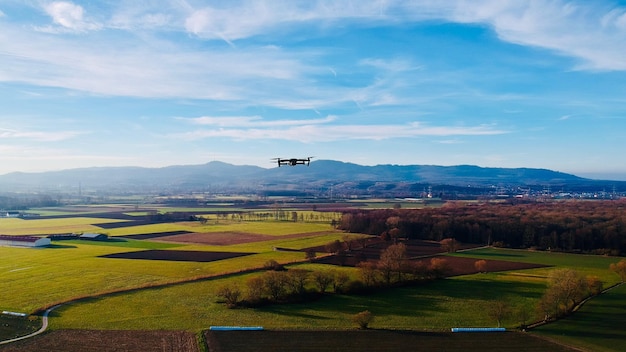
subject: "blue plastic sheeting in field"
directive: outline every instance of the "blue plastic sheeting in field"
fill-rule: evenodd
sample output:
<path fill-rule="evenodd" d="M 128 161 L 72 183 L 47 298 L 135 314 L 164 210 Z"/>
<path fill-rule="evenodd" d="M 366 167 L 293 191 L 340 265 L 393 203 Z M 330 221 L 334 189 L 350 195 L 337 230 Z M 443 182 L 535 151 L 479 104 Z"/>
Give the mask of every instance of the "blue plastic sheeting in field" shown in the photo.
<path fill-rule="evenodd" d="M 26 317 L 27 315 L 28 314 L 15 312 L 7 311 L 2 311 L 2 314 L 7 315 L 22 317 Z"/>
<path fill-rule="evenodd" d="M 451 331 L 454 332 L 503 332 L 507 330 L 504 328 L 498 327 L 500 328 L 452 328 Z"/>
<path fill-rule="evenodd" d="M 264 328 L 260 326 L 211 326 L 210 325 L 209 330 L 218 331 L 259 331 L 264 330 Z"/>

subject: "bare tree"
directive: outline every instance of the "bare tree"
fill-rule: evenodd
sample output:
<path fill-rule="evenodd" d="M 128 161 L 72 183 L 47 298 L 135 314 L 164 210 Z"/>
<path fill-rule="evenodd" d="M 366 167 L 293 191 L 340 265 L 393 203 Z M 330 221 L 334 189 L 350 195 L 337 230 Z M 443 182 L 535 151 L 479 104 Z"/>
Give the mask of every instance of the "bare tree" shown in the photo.
<path fill-rule="evenodd" d="M 586 279 L 586 284 L 590 295 L 594 296 L 598 295 L 602 292 L 603 288 L 603 284 L 601 280 L 596 276 L 587 276 Z"/>
<path fill-rule="evenodd" d="M 279 301 L 283 298 L 286 291 L 286 287 L 287 277 L 286 272 L 268 271 L 261 276 L 263 280 L 263 287 L 265 291 L 271 300 L 275 301 Z"/>
<path fill-rule="evenodd" d="M 457 251 L 459 246 L 458 242 L 453 238 L 445 238 L 440 241 L 440 243 L 443 249 L 449 253 L 453 253 Z"/>
<path fill-rule="evenodd" d="M 339 293 L 348 282 L 350 278 L 349 277 L 345 272 L 340 271 L 336 271 L 333 276 L 333 290 L 335 293 Z"/>
<path fill-rule="evenodd" d="M 556 290 L 562 301 L 565 304 L 568 311 L 583 299 L 587 291 L 587 283 L 584 277 L 583 277 L 576 271 L 572 269 L 558 269 L 551 272 L 548 276 L 550 288 Z"/>
<path fill-rule="evenodd" d="M 620 276 L 621 282 L 625 282 L 626 280 L 626 259 L 621 259 L 618 263 L 614 263 L 610 264 L 610 270 L 614 272 Z"/>
<path fill-rule="evenodd" d="M 307 249 L 305 253 L 305 258 L 310 261 L 311 261 L 316 258 L 316 254 L 315 250 L 311 249 Z"/>
<path fill-rule="evenodd" d="M 479 272 L 481 273 L 485 273 L 487 270 L 487 261 L 483 259 L 479 260 L 476 260 L 474 264 L 475 269 Z"/>
<path fill-rule="evenodd" d="M 237 285 L 233 284 L 228 284 L 218 288 L 217 292 L 217 296 L 223 299 L 228 307 L 232 308 L 238 305 L 241 295 L 241 291 Z"/>
<path fill-rule="evenodd" d="M 286 283 L 291 289 L 293 293 L 300 295 L 304 295 L 306 292 L 306 284 L 308 279 L 309 273 L 308 271 L 299 269 L 290 269 L 287 273 L 286 279 Z"/>
<path fill-rule="evenodd" d="M 356 314 L 352 317 L 353 322 L 357 324 L 360 329 L 367 329 L 369 325 L 373 320 L 373 318 L 374 318 L 372 314 L 369 310 L 365 310 Z"/>
<path fill-rule="evenodd" d="M 435 278 L 441 278 L 446 276 L 450 271 L 450 266 L 447 260 L 443 258 L 431 258 L 430 263 L 428 269 L 429 273 Z"/>
<path fill-rule="evenodd" d="M 327 252 L 336 254 L 343 250 L 343 245 L 341 241 L 337 240 L 334 241 L 329 243 L 325 245 L 325 249 Z"/>
<path fill-rule="evenodd" d="M 379 272 L 375 263 L 366 261 L 363 261 L 358 264 L 360 271 L 360 275 L 363 282 L 365 286 L 372 287 L 379 283 Z"/>
<path fill-rule="evenodd" d="M 262 299 L 263 295 L 264 286 L 263 281 L 260 277 L 251 277 L 247 282 L 247 295 L 246 299 L 251 303 L 257 303 Z"/>
<path fill-rule="evenodd" d="M 497 321 L 497 327 L 501 327 L 502 320 L 506 318 L 510 314 L 510 310 L 509 306 L 506 302 L 500 301 L 494 301 L 496 302 L 491 302 L 487 308 L 487 312 L 489 317 Z"/>
<path fill-rule="evenodd" d="M 402 243 L 391 245 L 383 251 L 378 262 L 378 267 L 383 274 L 385 281 L 388 286 L 391 282 L 392 274 L 397 273 L 397 281 L 401 281 L 402 270 L 404 269 L 404 264 L 407 258 L 407 247 Z"/>
<path fill-rule="evenodd" d="M 326 271 L 315 271 L 317 272 L 313 272 L 312 276 L 313 280 L 316 284 L 317 287 L 321 293 L 325 293 L 327 289 L 333 281 L 333 275 L 330 273 Z"/>
<path fill-rule="evenodd" d="M 589 290 L 586 279 L 582 277 L 579 273 L 572 269 L 559 269 L 551 271 L 548 277 L 549 287 L 538 303 L 538 307 L 545 315 L 546 320 L 552 317 L 558 317 L 569 312 L 588 294 Z"/>
<path fill-rule="evenodd" d="M 527 305 L 522 304 L 522 305 L 517 306 L 514 313 L 516 318 L 517 318 L 519 323 L 522 330 L 525 330 L 529 321 L 532 317 L 532 308 Z"/>

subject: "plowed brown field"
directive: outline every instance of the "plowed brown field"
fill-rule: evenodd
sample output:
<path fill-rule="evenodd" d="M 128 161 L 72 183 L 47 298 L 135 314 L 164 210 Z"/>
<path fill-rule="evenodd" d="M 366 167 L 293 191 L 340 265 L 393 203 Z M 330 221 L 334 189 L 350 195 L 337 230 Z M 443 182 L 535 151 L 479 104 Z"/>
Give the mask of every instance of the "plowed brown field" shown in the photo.
<path fill-rule="evenodd" d="M 141 352 L 152 351 L 175 352 L 199 352 L 196 336 L 192 332 L 176 331 L 120 331 L 98 330 L 59 330 L 29 339 L 0 347 L 0 351 L 5 352 L 97 352 Z"/>

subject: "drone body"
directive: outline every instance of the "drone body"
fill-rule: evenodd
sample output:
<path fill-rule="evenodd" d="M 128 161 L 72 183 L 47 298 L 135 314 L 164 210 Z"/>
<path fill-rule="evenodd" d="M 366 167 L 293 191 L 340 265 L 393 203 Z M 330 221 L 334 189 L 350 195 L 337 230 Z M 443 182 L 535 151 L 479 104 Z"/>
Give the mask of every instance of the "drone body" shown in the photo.
<path fill-rule="evenodd" d="M 313 157 L 309 157 L 301 159 L 297 158 L 284 158 L 286 159 L 280 158 L 275 158 L 272 160 L 276 160 L 279 167 L 285 165 L 293 166 L 300 165 L 304 165 L 309 166 L 310 162 Z"/>

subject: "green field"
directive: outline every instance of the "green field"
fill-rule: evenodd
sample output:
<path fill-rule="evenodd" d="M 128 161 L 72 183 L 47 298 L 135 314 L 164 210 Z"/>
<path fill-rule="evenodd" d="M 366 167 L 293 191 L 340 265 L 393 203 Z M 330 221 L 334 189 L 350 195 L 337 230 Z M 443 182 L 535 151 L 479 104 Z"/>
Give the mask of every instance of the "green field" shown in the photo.
<path fill-rule="evenodd" d="M 626 324 L 626 285 L 622 285 L 586 303 L 579 311 L 567 318 L 542 326 L 534 331 L 539 335 L 566 342 L 571 345 L 580 346 L 595 351 L 626 351 L 626 339 L 624 331 Z"/>
<path fill-rule="evenodd" d="M 456 254 L 460 256 L 542 264 L 552 266 L 543 268 L 455 277 L 411 287 L 396 288 L 361 296 L 327 294 L 316 301 L 305 304 L 273 305 L 255 309 L 229 309 L 217 301 L 216 289 L 227 283 L 235 283 L 244 288 L 246 280 L 259 273 L 235 274 L 224 277 L 210 278 L 225 273 L 236 273 L 247 268 L 262 267 L 270 258 L 286 264 L 304 259 L 302 252 L 275 251 L 274 247 L 297 249 L 323 245 L 344 236 L 327 224 L 315 222 L 267 221 L 229 221 L 222 219 L 214 223 L 187 222 L 146 225 L 102 230 L 97 224 L 113 220 L 84 217 L 42 220 L 0 219 L 0 232 L 12 234 L 88 231 L 108 233 L 113 238 L 107 242 L 59 241 L 49 248 L 36 249 L 0 247 L 0 292 L 3 292 L 0 309 L 21 312 L 32 312 L 59 302 L 67 302 L 78 297 L 82 300 L 64 304 L 51 315 L 51 329 L 140 330 L 184 330 L 199 332 L 213 325 L 260 325 L 270 329 L 354 329 L 351 317 L 358 312 L 368 309 L 376 316 L 371 328 L 446 332 L 452 327 L 491 327 L 497 324 L 486 312 L 494 301 L 504 301 L 514 310 L 531 311 L 531 321 L 540 319 L 533 309 L 545 289 L 549 272 L 557 268 L 573 268 L 586 275 L 598 276 L 607 287 L 618 282 L 620 278 L 607 268 L 620 258 L 500 249 L 484 249 Z M 189 231 L 199 233 L 250 233 L 267 236 L 267 240 L 229 245 L 176 244 L 153 241 L 121 239 L 116 236 L 165 232 L 169 231 Z M 251 255 L 212 262 L 182 262 L 101 258 L 105 255 L 135 251 L 144 249 L 159 249 L 173 251 L 195 251 L 244 252 Z M 568 325 L 568 320 L 537 329 L 538 333 L 573 342 L 612 350 L 611 338 L 626 340 L 626 334 L 616 329 L 604 335 L 594 330 L 588 339 L 580 339 L 579 329 L 586 329 L 584 321 L 594 321 L 595 317 Z M 624 289 L 620 288 L 590 302 L 573 318 L 588 312 L 604 317 L 624 294 Z M 298 264 L 299 268 L 311 271 L 327 270 L 328 266 L 317 264 Z M 504 326 L 512 329 L 519 325 L 519 319 L 512 315 L 503 321 Z M 332 268 L 347 272 L 351 278 L 358 278 L 357 268 Z M 615 317 L 608 320 L 621 326 L 624 322 Z M 293 234 L 309 235 L 285 237 Z"/>
<path fill-rule="evenodd" d="M 228 309 L 222 304 L 216 303 L 215 289 L 227 282 L 238 282 L 241 286 L 252 274 L 240 275 L 222 279 L 186 284 L 146 291 L 135 292 L 64 307 L 58 310 L 59 318 L 54 321 L 54 328 L 75 328 L 79 327 L 113 329 L 117 327 L 127 329 L 171 329 L 177 327 L 197 331 L 211 325 L 260 325 L 272 329 L 294 328 L 299 329 L 345 329 L 352 328 L 351 316 L 360 311 L 369 310 L 377 317 L 371 327 L 386 329 L 403 329 L 447 331 L 452 327 L 488 327 L 497 324 L 485 313 L 490 301 L 504 300 L 514 308 L 532 309 L 546 287 L 545 279 L 546 269 L 533 269 L 519 272 L 480 274 L 451 278 L 417 286 L 392 289 L 364 296 L 327 295 L 314 303 L 270 306 L 256 309 Z M 504 321 L 507 328 L 514 328 L 520 323 L 514 316 Z M 134 307 L 141 307 L 145 314 L 127 316 Z M 356 269 L 343 268 L 355 277 Z M 299 267 L 311 270 L 317 269 L 306 265 Z"/>

